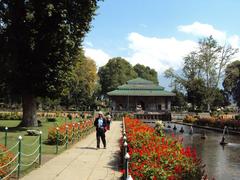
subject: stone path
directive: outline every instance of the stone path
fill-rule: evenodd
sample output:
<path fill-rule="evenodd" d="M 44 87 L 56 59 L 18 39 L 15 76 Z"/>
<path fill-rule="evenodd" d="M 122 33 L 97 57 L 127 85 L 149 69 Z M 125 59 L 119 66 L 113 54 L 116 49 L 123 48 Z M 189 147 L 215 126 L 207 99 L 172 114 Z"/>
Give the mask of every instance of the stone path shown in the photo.
<path fill-rule="evenodd" d="M 107 149 L 103 149 L 102 144 L 100 149 L 96 150 L 96 136 L 95 132 L 89 135 L 89 136 L 77 143 L 69 149 L 47 162 L 39 168 L 35 169 L 27 175 L 22 178 L 22 180 L 116 180 L 121 178 L 121 174 L 118 167 L 119 157 L 119 141 L 121 133 L 121 122 L 113 122 L 111 125 L 111 130 L 106 132 Z"/>

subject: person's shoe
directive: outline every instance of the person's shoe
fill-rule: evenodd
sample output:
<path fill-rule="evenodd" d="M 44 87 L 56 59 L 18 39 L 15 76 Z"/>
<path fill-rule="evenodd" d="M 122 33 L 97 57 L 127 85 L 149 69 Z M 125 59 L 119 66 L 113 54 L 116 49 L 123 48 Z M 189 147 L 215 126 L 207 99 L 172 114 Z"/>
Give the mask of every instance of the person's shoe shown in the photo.
<path fill-rule="evenodd" d="M 99 149 L 100 147 L 98 145 L 96 149 Z"/>
<path fill-rule="evenodd" d="M 104 146 L 104 149 L 106 149 L 106 146 Z"/>

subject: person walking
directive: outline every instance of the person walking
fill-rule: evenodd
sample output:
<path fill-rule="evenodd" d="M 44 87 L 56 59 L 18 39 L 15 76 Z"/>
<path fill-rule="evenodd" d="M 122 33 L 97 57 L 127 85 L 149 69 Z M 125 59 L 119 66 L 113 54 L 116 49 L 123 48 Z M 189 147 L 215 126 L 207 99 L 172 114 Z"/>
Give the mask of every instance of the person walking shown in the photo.
<path fill-rule="evenodd" d="M 105 135 L 107 123 L 105 118 L 104 117 L 102 112 L 100 111 L 99 110 L 98 117 L 95 119 L 94 124 L 95 128 L 96 126 L 96 133 L 97 145 L 97 149 L 101 148 L 100 147 L 100 138 L 101 138 L 104 148 L 106 148 L 106 142 Z"/>
<path fill-rule="evenodd" d="M 111 118 L 110 114 L 109 116 L 108 114 L 106 117 L 107 126 L 107 130 L 110 130 Z"/>

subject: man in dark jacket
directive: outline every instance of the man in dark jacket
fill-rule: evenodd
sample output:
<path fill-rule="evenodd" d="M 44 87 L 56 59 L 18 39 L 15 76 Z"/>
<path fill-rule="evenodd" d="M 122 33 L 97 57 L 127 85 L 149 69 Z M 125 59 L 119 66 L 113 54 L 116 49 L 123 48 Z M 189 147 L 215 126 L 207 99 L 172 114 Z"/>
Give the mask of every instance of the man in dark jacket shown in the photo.
<path fill-rule="evenodd" d="M 107 123 L 105 117 L 104 119 L 103 114 L 101 111 L 98 113 L 98 117 L 95 119 L 94 124 L 95 128 L 96 126 L 96 132 L 97 144 L 97 148 L 100 148 L 100 137 L 104 146 L 105 149 L 106 147 L 106 142 L 105 135 Z"/>

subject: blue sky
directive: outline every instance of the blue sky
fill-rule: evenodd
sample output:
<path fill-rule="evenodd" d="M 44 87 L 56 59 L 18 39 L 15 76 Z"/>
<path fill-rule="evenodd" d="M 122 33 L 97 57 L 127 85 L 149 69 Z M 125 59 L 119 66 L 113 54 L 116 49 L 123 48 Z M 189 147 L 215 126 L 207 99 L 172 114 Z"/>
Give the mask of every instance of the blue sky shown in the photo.
<path fill-rule="evenodd" d="M 160 85 L 167 86 L 169 82 L 164 79 L 162 74 L 166 68 L 171 67 L 178 71 L 182 68 L 182 57 L 196 48 L 198 40 L 203 37 L 211 35 L 221 44 L 226 43 L 230 44 L 236 48 L 240 47 L 240 16 L 239 12 L 240 0 L 148 0 L 106 0 L 99 3 L 99 8 L 96 16 L 92 23 L 92 28 L 85 38 L 84 43 L 84 48 L 87 56 L 95 60 L 98 67 L 105 65 L 110 58 L 119 56 L 124 58 L 134 65 L 137 63 L 143 64 L 155 69 L 159 74 Z"/>

